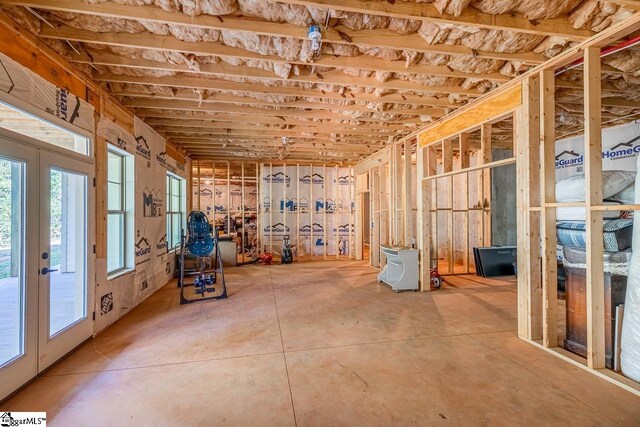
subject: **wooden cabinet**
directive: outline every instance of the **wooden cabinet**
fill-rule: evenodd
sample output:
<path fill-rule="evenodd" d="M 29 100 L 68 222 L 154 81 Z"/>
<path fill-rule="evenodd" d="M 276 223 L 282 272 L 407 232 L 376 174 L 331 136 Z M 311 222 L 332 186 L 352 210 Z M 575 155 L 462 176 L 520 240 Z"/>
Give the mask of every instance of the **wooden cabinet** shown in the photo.
<path fill-rule="evenodd" d="M 586 326 L 586 269 L 565 267 L 566 277 L 566 338 L 564 342 L 565 349 L 586 358 L 587 333 Z M 604 279 L 605 291 L 605 344 L 606 366 L 612 369 L 613 362 L 612 358 L 613 350 L 615 307 L 620 304 L 624 304 L 627 280 L 626 276 L 607 274 Z"/>

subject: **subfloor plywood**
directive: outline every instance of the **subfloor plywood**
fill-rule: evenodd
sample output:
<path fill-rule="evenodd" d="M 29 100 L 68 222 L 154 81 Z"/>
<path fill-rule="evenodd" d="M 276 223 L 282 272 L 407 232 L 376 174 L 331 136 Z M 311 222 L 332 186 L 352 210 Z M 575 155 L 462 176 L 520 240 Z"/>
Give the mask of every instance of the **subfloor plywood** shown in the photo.
<path fill-rule="evenodd" d="M 516 295 L 514 278 L 483 279 L 473 275 L 449 277 L 446 288 L 429 293 L 396 293 L 376 280 L 376 272 L 363 261 L 315 261 L 273 266 L 255 265 L 226 269 L 230 299 L 180 306 L 176 286 L 170 283 L 92 341 L 84 345 L 1 407 L 5 410 L 19 411 L 34 410 L 47 411 L 50 426 L 111 425 L 316 425 L 639 425 L 640 403 L 637 397 L 516 338 Z"/>

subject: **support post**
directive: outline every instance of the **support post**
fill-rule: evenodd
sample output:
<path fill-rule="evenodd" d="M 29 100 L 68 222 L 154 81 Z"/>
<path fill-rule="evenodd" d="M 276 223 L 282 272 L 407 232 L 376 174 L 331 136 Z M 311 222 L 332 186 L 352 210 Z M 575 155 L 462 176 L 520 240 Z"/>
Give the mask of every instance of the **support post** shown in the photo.
<path fill-rule="evenodd" d="M 586 214 L 586 259 L 587 263 L 586 280 L 587 315 L 587 363 L 590 368 L 596 369 L 605 368 L 605 332 L 604 315 L 605 311 L 603 255 L 603 212 L 595 210 L 592 207 L 602 205 L 602 154 L 601 117 L 601 70 L 600 47 L 588 47 L 584 53 L 584 103 L 585 149 L 584 161 L 585 169 L 585 181 L 589 186 L 585 188 Z"/>
<path fill-rule="evenodd" d="M 448 273 L 453 274 L 454 272 L 454 234 L 453 211 L 453 176 L 444 177 L 447 181 L 448 187 L 447 196 L 447 253 Z M 453 146 L 451 138 L 443 141 L 442 146 L 443 173 L 452 172 L 453 170 Z"/>
<path fill-rule="evenodd" d="M 410 247 L 413 239 L 413 219 L 412 196 L 414 190 L 412 180 L 412 156 L 411 139 L 407 138 L 404 142 L 404 162 L 403 166 L 404 178 L 404 185 L 402 193 L 404 205 L 404 220 L 403 224 L 404 232 L 404 245 Z"/>
<path fill-rule="evenodd" d="M 542 204 L 541 214 L 542 272 L 543 321 L 543 346 L 548 347 L 554 347 L 558 346 L 557 301 L 557 264 L 556 207 L 548 207 L 547 203 L 556 203 L 555 191 L 555 74 L 553 69 L 541 71 L 540 94 L 541 111 L 540 116 L 541 121 L 540 136 L 542 160 L 540 164 L 541 183 L 540 188 Z"/>
<path fill-rule="evenodd" d="M 481 171 L 482 191 L 481 193 L 482 237 L 483 246 L 489 246 L 492 244 L 491 215 L 491 168 L 486 168 Z M 479 161 L 482 165 L 492 162 L 492 128 L 491 124 L 486 123 L 481 126 L 481 144 Z"/>
<path fill-rule="evenodd" d="M 518 333 L 520 337 L 531 340 L 542 339 L 542 294 L 540 262 L 540 214 L 531 208 L 540 206 L 539 178 L 540 142 L 540 129 L 539 76 L 532 76 L 523 81 L 522 105 L 514 116 L 514 128 L 516 140 L 517 164 L 516 180 L 517 184 L 517 237 L 518 286 L 517 290 L 518 308 Z"/>

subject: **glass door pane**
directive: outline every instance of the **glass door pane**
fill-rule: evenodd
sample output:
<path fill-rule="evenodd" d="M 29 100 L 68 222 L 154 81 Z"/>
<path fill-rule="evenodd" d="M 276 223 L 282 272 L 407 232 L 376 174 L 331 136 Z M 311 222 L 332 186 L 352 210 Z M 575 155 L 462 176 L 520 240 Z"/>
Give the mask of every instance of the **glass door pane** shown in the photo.
<path fill-rule="evenodd" d="M 25 189 L 25 163 L 0 158 L 0 367 L 24 354 L 25 348 L 25 277 L 24 273 L 25 229 L 24 223 Z"/>
<path fill-rule="evenodd" d="M 50 190 L 49 265 L 48 270 L 43 269 L 43 274 L 49 274 L 50 287 L 49 298 L 49 337 L 53 336 L 87 316 L 86 243 L 86 210 L 87 204 L 86 195 L 87 177 L 83 175 L 55 169 L 50 169 Z"/>

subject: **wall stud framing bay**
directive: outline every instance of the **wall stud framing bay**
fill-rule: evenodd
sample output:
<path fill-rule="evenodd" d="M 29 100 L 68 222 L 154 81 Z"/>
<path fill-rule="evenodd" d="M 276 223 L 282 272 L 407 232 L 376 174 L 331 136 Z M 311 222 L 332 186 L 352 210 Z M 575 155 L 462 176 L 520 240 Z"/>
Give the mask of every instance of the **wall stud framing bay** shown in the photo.
<path fill-rule="evenodd" d="M 326 165 L 323 165 L 323 178 L 324 176 L 323 195 L 324 202 L 323 215 L 323 256 L 326 261 L 327 258 L 327 209 L 328 205 L 327 200 L 327 185 L 328 183 L 326 171 L 327 171 Z"/>
<path fill-rule="evenodd" d="M 336 207 L 335 214 L 337 215 L 337 219 L 333 222 L 338 224 L 335 230 L 335 236 L 334 236 L 336 244 L 336 259 L 340 259 L 340 250 L 339 231 L 338 233 L 340 223 L 344 208 L 341 200 L 338 196 L 340 195 L 338 189 L 338 195 L 335 197 L 336 201 Z M 336 164 L 335 168 L 336 184 L 339 184 L 339 174 L 338 167 Z"/>
<path fill-rule="evenodd" d="M 348 206 L 349 216 L 349 233 L 348 240 L 349 250 L 348 248 L 349 255 L 349 259 L 357 259 L 355 240 L 355 231 L 359 229 L 356 223 L 357 216 L 355 214 L 355 208 L 357 203 L 360 196 L 357 192 L 357 183 L 354 166 L 349 166 L 349 180 L 350 184 L 349 189 L 349 202 Z M 362 248 L 360 245 L 360 252 Z"/>
<path fill-rule="evenodd" d="M 354 179 L 355 198 L 353 194 L 351 199 L 355 201 L 354 213 L 352 209 L 352 216 L 355 220 L 352 219 L 351 223 L 353 223 L 355 227 L 355 234 L 354 238 L 355 242 L 354 246 L 355 258 L 357 260 L 363 260 L 363 249 L 364 239 L 363 241 L 364 227 L 363 215 L 364 207 L 364 193 L 361 189 L 364 174 L 355 174 L 355 168 L 352 168 L 352 172 Z"/>
<path fill-rule="evenodd" d="M 273 212 L 275 205 L 274 200 L 272 200 L 273 190 L 273 164 L 269 162 L 269 173 L 270 177 L 269 182 L 269 198 L 270 202 L 269 215 L 269 226 L 271 227 L 273 224 Z M 273 231 L 270 231 L 269 236 L 269 252 L 273 255 Z"/>
<path fill-rule="evenodd" d="M 295 252 L 297 261 L 300 259 L 300 247 L 301 249 L 300 240 L 300 181 L 300 164 L 296 164 L 296 211 L 295 209 L 296 215 L 296 246 L 297 250 Z"/>
<path fill-rule="evenodd" d="M 463 217 L 462 229 L 463 239 L 463 268 L 465 273 L 469 274 L 469 206 L 468 199 L 469 188 L 468 181 L 469 181 L 468 172 L 461 174 L 462 190 L 457 194 L 464 195 L 463 203 L 461 208 Z M 460 170 L 467 170 L 470 166 L 470 158 L 469 137 L 469 133 L 460 133 L 459 137 L 460 163 Z"/>
<path fill-rule="evenodd" d="M 390 220 L 392 225 L 391 232 L 391 239 L 390 243 L 400 246 L 404 245 L 403 217 L 406 213 L 404 209 L 402 185 L 403 184 L 402 161 L 402 156 L 403 144 L 399 142 L 393 145 L 392 156 L 392 160 L 390 172 L 391 190 L 389 209 L 391 216 Z"/>
<path fill-rule="evenodd" d="M 282 207 L 280 207 L 280 203 L 277 204 L 278 208 L 281 212 L 283 220 L 284 232 L 286 235 L 288 211 L 287 206 L 287 196 L 286 167 L 283 167 L 284 174 L 283 177 L 283 181 L 282 185 L 283 191 L 282 193 L 283 201 Z M 274 195 L 271 195 L 272 200 Z M 272 201 L 273 204 L 273 199 Z"/>
<path fill-rule="evenodd" d="M 557 261 L 556 208 L 547 206 L 548 203 L 555 203 L 555 143 L 556 139 L 555 128 L 555 70 L 542 70 L 540 80 L 540 136 L 542 160 L 540 164 L 541 182 L 540 190 L 543 207 L 541 211 L 542 277 L 543 317 L 543 346 L 548 347 L 556 347 L 558 343 L 557 288 Z"/>
<path fill-rule="evenodd" d="M 483 246 L 489 246 L 492 244 L 491 231 L 491 168 L 486 168 L 482 170 L 481 179 L 481 184 L 482 230 L 482 238 Z M 492 162 L 492 127 L 491 123 L 485 123 L 481 125 L 481 146 L 479 156 L 479 164 L 484 165 Z"/>
<path fill-rule="evenodd" d="M 381 241 L 381 232 L 382 214 L 380 200 L 382 196 L 381 189 L 381 181 L 382 167 L 378 166 L 370 170 L 371 182 L 371 202 L 372 222 L 370 244 L 370 261 L 373 268 L 381 268 L 380 252 L 379 248 Z"/>

